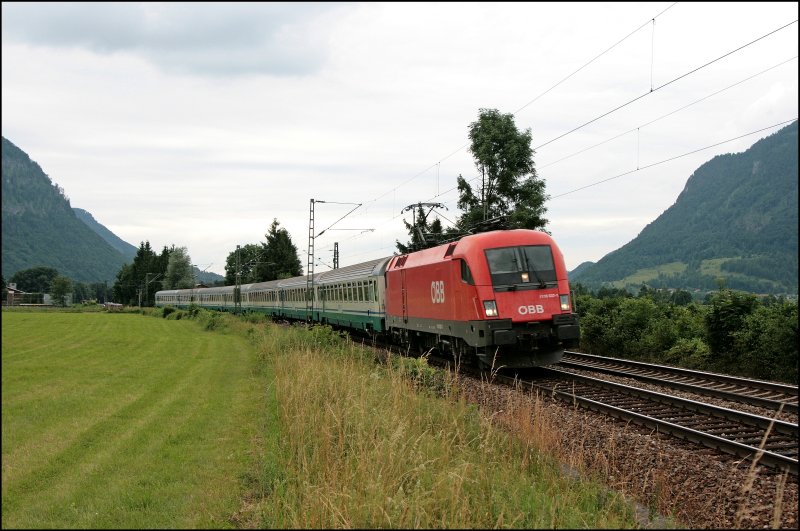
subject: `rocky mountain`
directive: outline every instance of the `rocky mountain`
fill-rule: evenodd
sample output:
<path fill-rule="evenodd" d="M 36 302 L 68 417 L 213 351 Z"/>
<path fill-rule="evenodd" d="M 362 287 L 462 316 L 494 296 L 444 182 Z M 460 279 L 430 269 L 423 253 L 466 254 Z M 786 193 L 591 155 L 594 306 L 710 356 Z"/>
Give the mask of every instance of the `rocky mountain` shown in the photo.
<path fill-rule="evenodd" d="M 643 229 L 635 239 L 591 265 L 582 264 L 571 273 L 570 280 L 593 288 L 605 285 L 636 290 L 644 283 L 652 287 L 692 289 L 716 289 L 721 283 L 730 288 L 757 293 L 798 294 L 798 125 L 794 123 L 757 142 L 744 152 L 717 156 L 699 167 L 689 178 L 684 189 L 670 208 Z"/>

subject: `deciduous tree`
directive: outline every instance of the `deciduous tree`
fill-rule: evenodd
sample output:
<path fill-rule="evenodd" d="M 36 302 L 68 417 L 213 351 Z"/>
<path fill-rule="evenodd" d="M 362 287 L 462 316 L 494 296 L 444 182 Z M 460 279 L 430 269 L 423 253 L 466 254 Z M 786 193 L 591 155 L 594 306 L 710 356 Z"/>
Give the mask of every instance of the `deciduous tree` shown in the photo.
<path fill-rule="evenodd" d="M 173 247 L 169 253 L 168 261 L 162 285 L 163 289 L 181 289 L 192 288 L 194 281 L 191 260 L 186 247 Z"/>
<path fill-rule="evenodd" d="M 505 227 L 544 230 L 548 221 L 543 217 L 546 210 L 545 183 L 537 177 L 534 163 L 530 129 L 521 132 L 517 128 L 512 114 L 501 114 L 497 109 L 480 109 L 478 120 L 469 125 L 470 148 L 479 174 L 479 189 L 475 191 L 470 183 L 460 175 L 457 180 L 459 194 L 458 207 L 464 211 L 457 223 L 460 230 L 478 232 L 491 229 L 487 221 L 502 219 Z"/>
<path fill-rule="evenodd" d="M 19 290 L 30 293 L 45 293 L 49 292 L 52 281 L 60 274 L 55 268 L 42 266 L 25 269 L 14 273 L 8 281 L 12 283 L 16 283 Z"/>
<path fill-rule="evenodd" d="M 72 292 L 72 280 L 66 276 L 58 275 L 52 280 L 50 293 L 56 306 L 66 306 L 66 296 Z"/>

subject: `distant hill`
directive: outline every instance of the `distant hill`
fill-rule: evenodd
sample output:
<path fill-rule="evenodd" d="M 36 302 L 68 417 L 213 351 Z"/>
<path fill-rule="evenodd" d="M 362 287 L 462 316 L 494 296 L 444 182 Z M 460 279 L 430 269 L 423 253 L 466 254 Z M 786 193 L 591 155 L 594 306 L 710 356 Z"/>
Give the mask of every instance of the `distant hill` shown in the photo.
<path fill-rule="evenodd" d="M 197 283 L 201 283 L 210 286 L 217 284 L 224 285 L 225 277 L 216 273 L 206 271 L 202 271 L 197 267 L 193 265 L 194 278 Z"/>
<path fill-rule="evenodd" d="M 646 226 L 634 240 L 607 255 L 590 267 L 579 266 L 569 279 L 589 287 L 608 286 L 637 289 L 644 283 L 654 287 L 667 287 L 687 289 L 716 289 L 721 279 L 727 287 L 757 293 L 798 294 L 798 124 L 794 123 L 761 140 L 742 153 L 716 156 L 695 171 L 674 204 L 655 220 Z"/>
<path fill-rule="evenodd" d="M 580 275 L 585 271 L 595 264 L 595 262 L 587 261 L 580 264 L 573 270 L 568 272 L 569 279 L 576 278 Z"/>
<path fill-rule="evenodd" d="M 73 207 L 73 210 L 77 217 L 82 221 L 114 248 L 121 253 L 132 262 L 137 252 L 137 247 L 126 242 L 118 237 L 103 225 L 96 221 L 94 217 L 88 211 L 78 208 Z"/>
<path fill-rule="evenodd" d="M 121 239 L 103 225 L 96 221 L 92 214 L 82 209 L 73 207 L 73 210 L 78 218 L 113 247 L 123 254 L 127 258 L 128 262 L 132 263 L 139 249 Z M 194 265 L 194 278 L 196 282 L 211 286 L 216 283 L 224 281 L 224 276 L 211 272 L 202 271 Z"/>
<path fill-rule="evenodd" d="M 130 262 L 127 256 L 115 248 L 77 217 L 62 189 L 51 181 L 38 164 L 10 141 L 2 137 L 2 275 L 7 280 L 17 271 L 38 266 L 54 267 L 59 273 L 79 282 L 93 282 L 114 281 L 118 272 L 124 264 Z"/>

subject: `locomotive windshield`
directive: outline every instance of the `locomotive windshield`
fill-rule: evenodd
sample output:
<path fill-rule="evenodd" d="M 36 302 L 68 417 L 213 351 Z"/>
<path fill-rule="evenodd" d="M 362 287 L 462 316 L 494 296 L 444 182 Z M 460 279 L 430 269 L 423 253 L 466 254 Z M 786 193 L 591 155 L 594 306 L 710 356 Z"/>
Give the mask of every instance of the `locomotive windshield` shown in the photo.
<path fill-rule="evenodd" d="M 492 282 L 495 287 L 502 286 L 515 286 L 526 285 L 532 288 L 538 287 L 543 288 L 547 287 L 548 283 L 553 283 L 557 280 L 551 248 L 546 245 L 537 245 L 489 249 L 485 251 Z"/>

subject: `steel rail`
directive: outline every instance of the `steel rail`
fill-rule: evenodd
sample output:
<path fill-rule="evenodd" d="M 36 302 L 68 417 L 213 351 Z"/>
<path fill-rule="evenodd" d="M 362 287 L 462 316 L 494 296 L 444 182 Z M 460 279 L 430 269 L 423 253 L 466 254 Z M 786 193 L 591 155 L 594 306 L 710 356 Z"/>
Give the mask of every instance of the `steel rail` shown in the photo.
<path fill-rule="evenodd" d="M 701 394 L 775 410 L 783 409 L 787 413 L 798 414 L 798 387 L 790 385 L 705 372 L 628 360 L 567 351 L 562 360 L 556 366 L 578 368 L 629 377 L 644 381 Z M 627 366 L 634 370 L 624 370 Z M 719 388 L 721 384 L 728 388 Z"/>
<path fill-rule="evenodd" d="M 652 428 L 677 437 L 747 459 L 756 460 L 764 465 L 785 470 L 796 475 L 798 471 L 797 449 L 798 425 L 668 395 L 549 368 L 544 372 L 553 374 L 556 381 L 523 381 L 498 375 L 494 377 L 508 383 L 520 383 L 532 389 L 537 389 L 596 411 Z M 588 390 L 577 390 L 576 383 L 598 390 L 605 390 L 608 396 L 590 398 Z M 689 425 L 710 424 L 714 433 L 709 433 Z M 653 407 L 654 403 L 663 409 L 648 412 L 640 411 Z M 627 395 L 628 403 L 620 403 Z M 734 439 L 746 439 L 745 443 Z M 650 404 L 642 403 L 638 398 Z M 565 390 L 557 389 L 560 385 Z"/>

